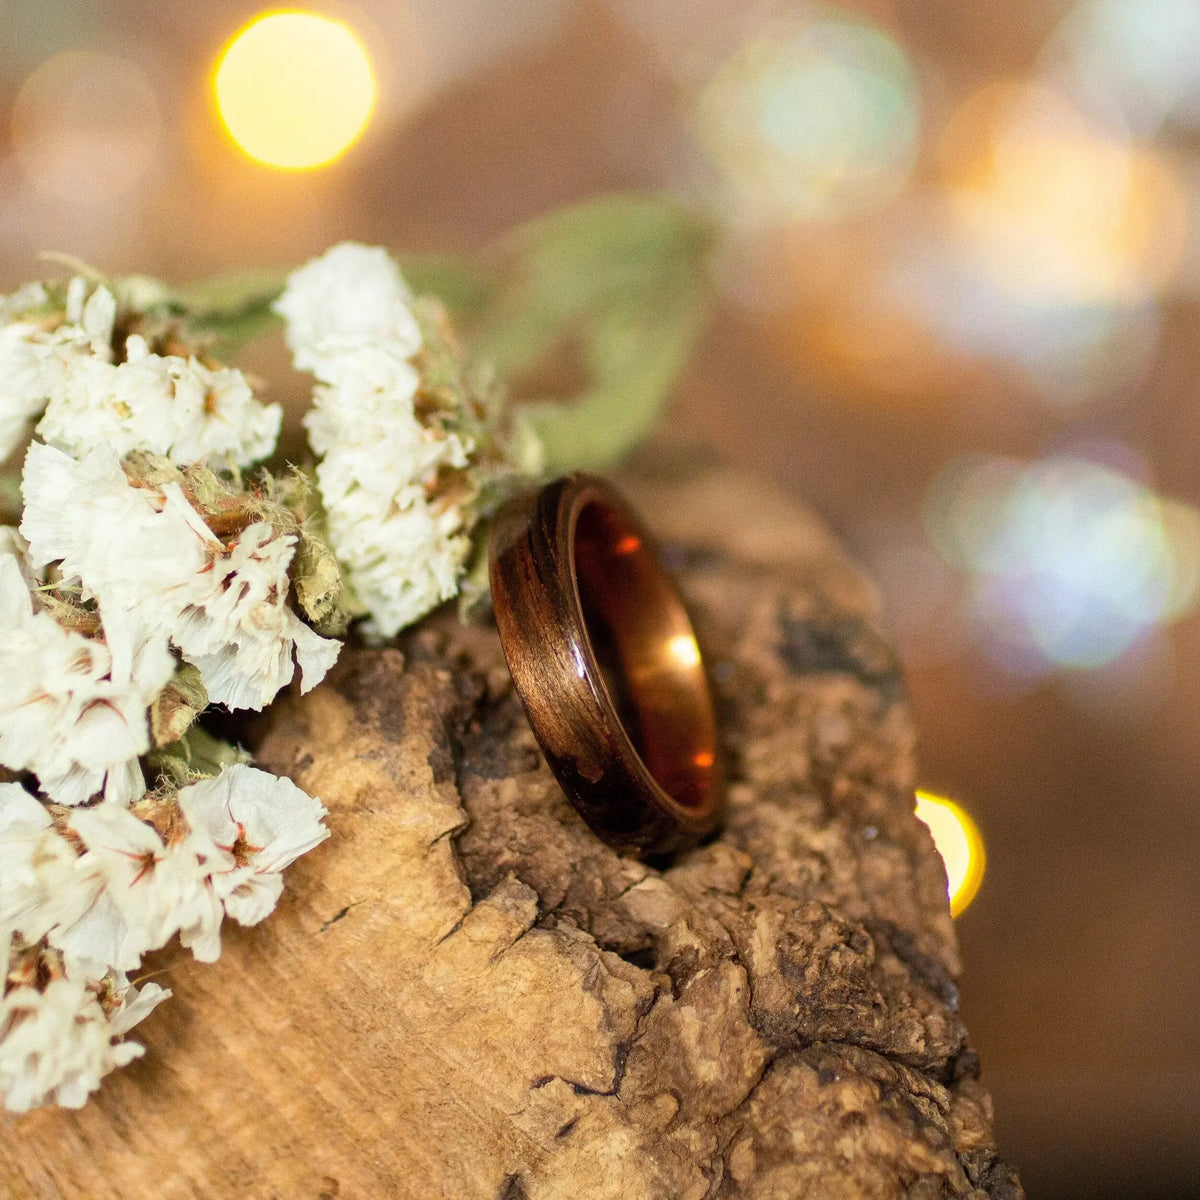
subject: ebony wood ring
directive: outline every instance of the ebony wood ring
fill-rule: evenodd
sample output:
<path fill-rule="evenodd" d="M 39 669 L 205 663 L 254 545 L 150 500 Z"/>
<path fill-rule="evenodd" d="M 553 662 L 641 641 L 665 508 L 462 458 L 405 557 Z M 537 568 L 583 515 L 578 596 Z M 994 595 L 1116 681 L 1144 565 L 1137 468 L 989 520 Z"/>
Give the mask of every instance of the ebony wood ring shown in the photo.
<path fill-rule="evenodd" d="M 615 490 L 599 477 L 577 472 L 510 501 L 495 518 L 488 546 L 493 608 L 506 660 L 534 733 L 564 792 L 594 831 L 621 852 L 648 855 L 669 853 L 710 833 L 720 821 L 724 791 L 714 707 L 692 623 L 647 531 Z"/>

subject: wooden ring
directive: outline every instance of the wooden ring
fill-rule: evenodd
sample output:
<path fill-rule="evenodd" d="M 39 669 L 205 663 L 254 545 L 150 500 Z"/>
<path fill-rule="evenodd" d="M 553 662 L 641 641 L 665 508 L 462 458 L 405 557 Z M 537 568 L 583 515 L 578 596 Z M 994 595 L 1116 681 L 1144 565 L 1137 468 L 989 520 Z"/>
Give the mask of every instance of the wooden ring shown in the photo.
<path fill-rule="evenodd" d="M 724 791 L 714 707 L 692 623 L 647 531 L 615 490 L 597 476 L 577 472 L 508 502 L 495 517 L 489 540 L 489 566 L 493 608 L 506 660 L 535 736 L 566 795 L 595 832 L 621 852 L 652 856 L 672 852 L 709 834 L 720 822 Z"/>

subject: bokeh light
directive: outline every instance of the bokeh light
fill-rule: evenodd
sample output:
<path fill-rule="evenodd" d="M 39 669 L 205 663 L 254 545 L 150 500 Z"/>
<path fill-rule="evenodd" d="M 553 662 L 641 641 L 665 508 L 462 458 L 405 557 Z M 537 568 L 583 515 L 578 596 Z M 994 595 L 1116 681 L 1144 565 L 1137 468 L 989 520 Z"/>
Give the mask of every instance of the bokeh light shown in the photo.
<path fill-rule="evenodd" d="M 983 839 L 974 821 L 961 807 L 952 801 L 925 791 L 917 791 L 915 814 L 929 829 L 937 849 L 944 862 L 947 876 L 951 915 L 956 917 L 967 908 L 977 894 L 985 872 L 986 858 Z"/>
<path fill-rule="evenodd" d="M 947 561 L 965 572 L 970 615 L 994 660 L 1019 674 L 1039 674 L 1055 668 L 1096 668 L 1120 659 L 1152 632 L 1195 606 L 1200 585 L 1200 511 L 1159 497 L 1142 482 L 1109 464 L 1057 453 L 1030 463 L 990 456 L 957 460 L 930 487 L 926 513 L 930 537 Z"/>
<path fill-rule="evenodd" d="M 1084 0 L 1070 12 L 1044 54 L 1044 69 L 1081 104 L 1095 112 L 1117 120 L 1137 135 L 1152 136 L 1167 120 L 1193 126 L 1200 117 L 1200 71 L 1196 53 L 1200 42 L 1200 0 Z"/>
<path fill-rule="evenodd" d="M 1186 205 L 1179 185 L 1165 159 L 1132 146 L 1111 130 L 1093 124 L 1053 91 L 1035 84 L 991 84 L 972 96 L 950 120 L 940 140 L 943 169 L 947 179 L 950 212 L 961 249 L 995 285 L 1033 303 L 1102 305 L 1139 302 L 1170 274 L 1180 257 L 1186 229 Z"/>
<path fill-rule="evenodd" d="M 909 311 L 921 313 L 947 350 L 973 360 L 987 360 L 1016 372 L 1026 391 L 1050 409 L 1062 411 L 1101 403 L 1133 386 L 1149 369 L 1159 348 L 1162 322 L 1160 307 L 1152 297 L 1134 305 L 1104 304 L 1044 303 L 1000 287 L 941 247 L 932 246 L 898 265 L 889 290 Z"/>
<path fill-rule="evenodd" d="M 896 301 L 922 317 L 954 354 L 1012 366 L 1034 396 L 1057 409 L 1105 400 L 1131 385 L 1149 368 L 1160 341 L 1162 291 L 1178 275 L 1188 243 L 1189 191 L 1178 165 L 1161 150 L 1131 143 L 1123 130 L 1085 113 L 1045 83 L 1000 81 L 979 88 L 952 113 L 937 141 L 942 187 L 939 201 L 930 201 L 921 234 L 898 250 L 890 287 Z"/>
<path fill-rule="evenodd" d="M 921 102 L 916 77 L 903 48 L 879 27 L 815 14 L 778 27 L 741 47 L 715 73 L 697 104 L 698 134 L 738 204 L 753 216 L 769 219 L 826 219 L 850 216 L 885 204 L 908 178 L 918 146 Z"/>
<path fill-rule="evenodd" d="M 271 13 L 258 17 L 236 33 L 222 53 L 213 78 L 218 110 L 231 137 L 246 154 L 265 165 L 297 171 L 326 165 L 341 156 L 362 135 L 377 102 L 377 86 L 372 64 L 363 43 L 344 23 L 311 13 L 292 11 Z"/>
<path fill-rule="evenodd" d="M 162 119 L 154 88 L 135 62 L 114 55 L 83 51 L 63 53 L 45 62 L 25 80 L 13 104 L 11 122 L 12 146 L 24 177 L 42 194 L 78 207 L 102 207 L 136 189 L 145 180 L 157 157 Z"/>

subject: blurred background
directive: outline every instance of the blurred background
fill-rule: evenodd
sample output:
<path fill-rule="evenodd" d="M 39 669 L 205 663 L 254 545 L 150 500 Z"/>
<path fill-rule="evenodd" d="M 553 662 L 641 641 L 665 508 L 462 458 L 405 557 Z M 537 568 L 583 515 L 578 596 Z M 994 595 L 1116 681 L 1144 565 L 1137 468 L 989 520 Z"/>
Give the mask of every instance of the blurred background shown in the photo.
<path fill-rule="evenodd" d="M 923 741 L 922 781 L 972 814 L 988 850 L 983 888 L 958 918 L 965 963 L 963 1002 L 996 1103 L 999 1140 L 1035 1197 L 1200 1197 L 1200 741 L 1200 378 L 1200 0 L 852 0 L 828 6 L 785 0 L 366 0 L 257 24 L 259 5 L 218 0 L 162 6 L 138 0 L 0 0 L 0 291 L 38 274 L 37 252 L 54 248 L 117 273 L 146 272 L 180 282 L 231 267 L 295 263 L 347 236 L 404 250 L 475 251 L 514 224 L 561 203 L 624 187 L 662 187 L 720 215 L 719 310 L 673 404 L 673 418 L 736 462 L 770 474 L 826 517 L 879 581 L 905 662 Z M 264 349 L 263 375 L 287 379 L 283 352 Z"/>

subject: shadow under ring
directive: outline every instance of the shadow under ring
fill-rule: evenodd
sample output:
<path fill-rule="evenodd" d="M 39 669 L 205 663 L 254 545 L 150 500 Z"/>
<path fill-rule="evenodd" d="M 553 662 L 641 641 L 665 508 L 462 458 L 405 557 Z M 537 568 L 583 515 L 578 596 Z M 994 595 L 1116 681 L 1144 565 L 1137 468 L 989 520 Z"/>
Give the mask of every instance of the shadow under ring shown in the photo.
<path fill-rule="evenodd" d="M 666 854 L 699 840 L 717 827 L 723 811 L 724 787 L 715 710 L 693 626 L 652 538 L 617 492 L 599 477 L 577 472 L 510 501 L 496 515 L 489 541 L 489 568 L 494 613 L 507 663 L 535 736 L 566 795 L 594 831 L 620 852 L 648 856 Z"/>

